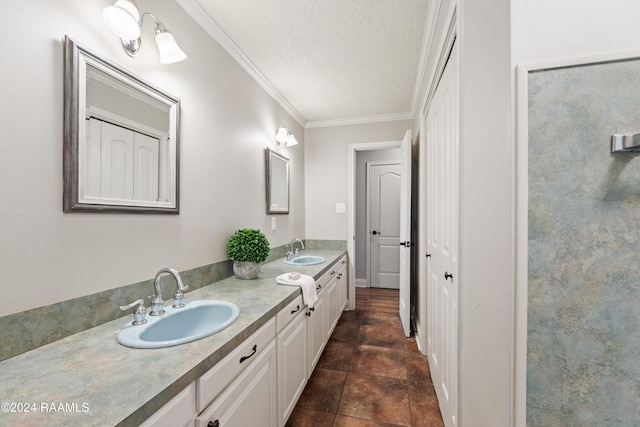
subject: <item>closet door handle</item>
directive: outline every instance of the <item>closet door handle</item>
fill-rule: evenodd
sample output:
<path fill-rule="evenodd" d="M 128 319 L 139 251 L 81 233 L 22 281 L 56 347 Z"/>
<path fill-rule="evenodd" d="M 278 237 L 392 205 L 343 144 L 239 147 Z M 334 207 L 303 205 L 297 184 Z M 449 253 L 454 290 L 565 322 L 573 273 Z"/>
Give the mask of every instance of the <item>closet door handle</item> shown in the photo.
<path fill-rule="evenodd" d="M 447 280 L 450 278 L 452 279 L 453 278 L 453 274 L 451 274 L 445 271 L 444 277 L 446 281 Z"/>
<path fill-rule="evenodd" d="M 426 256 L 426 258 L 431 258 L 431 254 L 429 253 L 427 253 Z"/>
<path fill-rule="evenodd" d="M 246 360 L 252 357 L 257 351 L 257 345 L 254 345 L 252 350 L 254 351 L 248 356 L 244 356 L 240 358 L 240 363 L 242 363 Z"/>

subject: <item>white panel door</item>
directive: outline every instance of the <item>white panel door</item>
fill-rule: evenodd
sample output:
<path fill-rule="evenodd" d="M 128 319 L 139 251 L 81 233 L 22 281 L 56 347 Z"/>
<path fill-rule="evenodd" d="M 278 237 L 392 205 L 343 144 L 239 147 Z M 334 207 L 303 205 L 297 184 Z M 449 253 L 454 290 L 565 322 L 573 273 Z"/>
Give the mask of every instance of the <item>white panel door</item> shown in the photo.
<path fill-rule="evenodd" d="M 101 132 L 101 147 L 100 166 L 101 198 L 110 198 L 131 200 L 133 198 L 134 146 L 134 132 L 128 129 L 108 123 L 102 121 Z"/>
<path fill-rule="evenodd" d="M 134 133 L 134 159 L 133 182 L 133 200 L 157 201 L 159 198 L 158 190 L 159 174 L 159 140 L 150 136 L 139 133 Z"/>
<path fill-rule="evenodd" d="M 400 231 L 399 282 L 400 290 L 399 313 L 405 336 L 409 337 L 411 332 L 410 305 L 411 299 L 410 272 L 411 220 L 411 131 L 407 129 L 401 147 L 401 167 L 400 216 Z"/>
<path fill-rule="evenodd" d="M 399 274 L 400 266 L 399 251 L 400 229 L 400 196 L 401 168 L 399 163 L 378 164 L 374 162 L 368 162 L 369 180 L 370 236 L 370 287 L 399 289 Z"/>
<path fill-rule="evenodd" d="M 86 196 L 97 199 L 155 201 L 159 200 L 160 150 L 160 139 L 113 124 L 92 118 L 89 124 L 90 130 L 87 146 L 87 185 Z"/>
<path fill-rule="evenodd" d="M 458 338 L 458 286 L 459 202 L 459 90 L 458 51 L 455 44 L 428 111 L 426 121 L 427 177 L 427 249 L 429 256 L 427 271 L 428 310 L 427 347 L 433 381 L 438 397 L 444 422 L 448 427 L 457 425 Z"/>

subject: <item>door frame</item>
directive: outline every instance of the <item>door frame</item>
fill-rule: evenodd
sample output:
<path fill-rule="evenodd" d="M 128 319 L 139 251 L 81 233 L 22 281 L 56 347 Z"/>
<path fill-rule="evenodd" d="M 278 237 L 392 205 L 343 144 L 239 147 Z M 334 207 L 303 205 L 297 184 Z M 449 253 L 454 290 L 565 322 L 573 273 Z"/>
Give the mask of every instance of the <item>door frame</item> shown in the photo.
<path fill-rule="evenodd" d="M 355 248 L 355 232 L 356 214 L 355 210 L 356 202 L 356 152 L 382 149 L 397 148 L 401 146 L 402 140 L 394 140 L 388 141 L 349 144 L 348 149 L 348 178 L 349 182 L 348 187 L 348 207 L 349 207 L 347 236 L 346 235 L 348 260 L 349 265 L 348 272 L 348 304 L 347 308 L 351 310 L 355 309 Z"/>
<path fill-rule="evenodd" d="M 368 232 L 371 228 L 371 196 L 370 178 L 371 166 L 393 165 L 397 165 L 401 166 L 401 160 L 373 160 L 366 162 L 366 181 L 367 185 L 366 192 L 367 195 L 365 212 L 366 228 Z M 371 281 L 372 277 L 371 268 L 371 243 L 370 236 L 369 234 L 366 243 L 366 267 L 368 288 L 371 288 Z M 399 236 L 399 241 L 403 239 Z"/>

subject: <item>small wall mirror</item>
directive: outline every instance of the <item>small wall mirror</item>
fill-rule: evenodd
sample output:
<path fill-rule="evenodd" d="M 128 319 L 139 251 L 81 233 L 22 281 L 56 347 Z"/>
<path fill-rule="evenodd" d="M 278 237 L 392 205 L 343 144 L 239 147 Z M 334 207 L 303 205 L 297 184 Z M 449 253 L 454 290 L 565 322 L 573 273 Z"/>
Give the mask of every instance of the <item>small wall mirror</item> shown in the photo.
<path fill-rule="evenodd" d="M 64 188 L 63 203 L 65 212 L 120 212 L 179 213 L 179 100 L 80 46 L 67 36 L 65 40 L 64 127 Z"/>
<path fill-rule="evenodd" d="M 265 151 L 266 155 L 266 198 L 267 214 L 289 214 L 289 159 L 267 148 Z"/>

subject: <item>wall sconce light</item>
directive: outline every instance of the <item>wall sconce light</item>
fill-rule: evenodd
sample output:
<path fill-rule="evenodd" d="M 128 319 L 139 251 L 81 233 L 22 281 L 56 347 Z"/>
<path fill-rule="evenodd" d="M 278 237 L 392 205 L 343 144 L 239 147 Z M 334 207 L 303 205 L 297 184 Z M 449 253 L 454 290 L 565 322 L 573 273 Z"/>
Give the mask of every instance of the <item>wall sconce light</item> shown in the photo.
<path fill-rule="evenodd" d="M 141 15 L 132 0 L 117 0 L 114 5 L 106 7 L 103 11 L 103 18 L 108 28 L 115 34 L 120 37 L 123 47 L 128 55 L 135 58 L 140 53 L 141 45 L 140 31 L 145 16 L 150 16 L 154 21 L 154 26 L 156 37 L 156 43 L 158 47 L 161 63 L 166 64 L 178 62 L 185 59 L 186 55 L 177 44 L 173 36 L 167 29 L 153 14 L 146 12 Z"/>
<path fill-rule="evenodd" d="M 277 129 L 275 137 L 276 142 L 280 145 L 285 144 L 286 147 L 295 146 L 298 142 L 292 132 L 290 132 L 286 127 L 282 126 Z"/>

